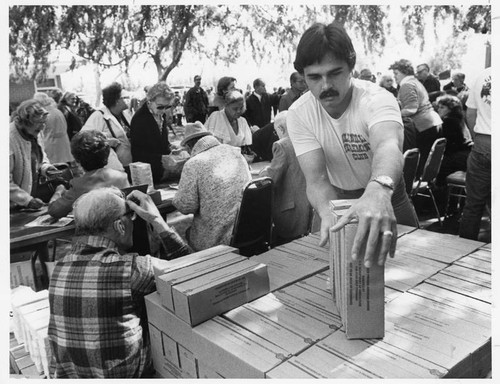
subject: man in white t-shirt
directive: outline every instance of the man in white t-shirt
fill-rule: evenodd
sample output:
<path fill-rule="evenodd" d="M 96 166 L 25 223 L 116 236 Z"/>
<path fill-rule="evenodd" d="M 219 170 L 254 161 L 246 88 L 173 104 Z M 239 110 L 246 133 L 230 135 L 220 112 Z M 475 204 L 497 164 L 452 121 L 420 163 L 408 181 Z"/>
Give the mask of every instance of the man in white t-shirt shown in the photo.
<path fill-rule="evenodd" d="M 402 152 L 403 132 L 402 118 L 396 99 L 382 88 L 370 82 L 354 79 L 352 75 L 356 60 L 356 55 L 350 39 L 343 27 L 335 23 L 328 25 L 318 23 L 309 28 L 303 35 L 299 43 L 294 64 L 296 70 L 303 75 L 310 91 L 303 95 L 290 107 L 287 117 L 287 126 L 301 167 L 306 178 L 308 199 L 321 219 L 321 236 L 320 245 L 326 245 L 333 220 L 329 206 L 329 200 L 352 198 L 358 199 L 348 212 L 332 229 L 337 231 L 353 218 L 358 217 L 359 223 L 352 252 L 353 259 L 365 248 L 365 266 L 369 267 L 373 263 L 384 264 L 387 254 L 394 256 L 397 237 L 397 223 L 416 226 L 418 222 L 413 208 L 405 192 L 402 178 L 403 160 Z M 376 246 L 380 246 L 380 254 L 375 254 Z"/>
<path fill-rule="evenodd" d="M 491 66 L 481 72 L 471 89 L 466 104 L 468 108 L 466 113 L 467 123 L 470 130 L 474 143 L 472 150 L 468 157 L 466 179 L 466 184 L 467 196 L 460 225 L 459 236 L 477 241 L 482 217 L 486 205 L 491 206 Z"/>

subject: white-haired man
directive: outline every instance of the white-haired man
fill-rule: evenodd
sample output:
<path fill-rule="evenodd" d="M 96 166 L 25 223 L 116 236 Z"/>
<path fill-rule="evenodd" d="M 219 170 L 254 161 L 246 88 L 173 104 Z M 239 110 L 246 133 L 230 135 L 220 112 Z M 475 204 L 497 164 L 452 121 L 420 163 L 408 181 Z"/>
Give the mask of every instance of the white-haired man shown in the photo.
<path fill-rule="evenodd" d="M 71 251 L 57 262 L 51 278 L 49 289 L 50 311 L 49 338 L 55 361 L 55 378 L 121 378 L 150 376 L 152 372 L 151 355 L 143 297 L 155 290 L 153 264 L 161 264 L 167 261 L 125 252 L 133 245 L 132 235 L 134 218 L 138 215 L 147 222 L 160 237 L 166 250 L 165 258 L 170 259 L 187 254 L 189 250 L 180 237 L 165 222 L 149 196 L 138 191 L 133 191 L 126 200 L 119 189 L 113 187 L 96 189 L 83 195 L 76 201 L 73 209 L 76 229 Z"/>

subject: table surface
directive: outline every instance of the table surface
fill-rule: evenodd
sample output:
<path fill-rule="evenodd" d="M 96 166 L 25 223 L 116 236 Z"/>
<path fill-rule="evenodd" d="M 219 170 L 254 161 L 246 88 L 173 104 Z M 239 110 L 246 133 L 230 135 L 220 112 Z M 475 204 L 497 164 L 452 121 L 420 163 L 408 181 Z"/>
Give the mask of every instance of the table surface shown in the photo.
<path fill-rule="evenodd" d="M 49 226 L 26 227 L 25 225 L 33 220 L 37 217 L 47 213 L 47 206 L 38 211 L 32 212 L 24 211 L 20 211 L 10 214 L 10 242 L 11 252 L 25 247 L 34 246 L 41 244 L 59 237 L 63 237 L 73 235 L 75 228 L 74 221 L 63 227 Z M 167 187 L 162 189 L 159 189 L 162 197 L 162 201 L 157 206 L 162 214 L 171 208 L 173 198 L 177 190 Z"/>
<path fill-rule="evenodd" d="M 34 246 L 45 243 L 56 238 L 73 235 L 75 227 L 73 222 L 63 227 L 49 226 L 26 227 L 25 225 L 39 216 L 47 213 L 47 207 L 43 207 L 40 211 L 30 212 L 16 212 L 10 214 L 10 243 L 11 251 L 26 247 Z M 161 192 L 161 201 L 157 206 L 161 213 L 169 212 L 172 207 L 172 201 L 177 190 L 178 180 L 169 180 L 166 182 L 155 185 L 156 189 Z M 258 175 L 261 170 L 270 164 L 269 160 L 250 164 L 251 175 L 254 179 L 259 177 Z"/>

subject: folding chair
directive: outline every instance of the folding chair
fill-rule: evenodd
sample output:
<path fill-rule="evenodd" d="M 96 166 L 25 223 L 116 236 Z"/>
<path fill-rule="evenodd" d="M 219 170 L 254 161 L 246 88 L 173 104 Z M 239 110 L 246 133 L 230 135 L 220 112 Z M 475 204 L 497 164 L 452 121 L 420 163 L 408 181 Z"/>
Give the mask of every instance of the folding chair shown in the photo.
<path fill-rule="evenodd" d="M 420 152 L 418 148 L 409 149 L 404 152 L 404 162 L 403 175 L 407 194 L 410 196 L 412 191 L 415 180 L 416 173 L 420 157 Z"/>
<path fill-rule="evenodd" d="M 234 226 L 230 245 L 239 249 L 242 256 L 252 256 L 267 251 L 270 247 L 271 242 L 272 222 L 273 190 L 273 183 L 271 178 L 267 177 L 263 177 L 251 181 L 246 184 L 243 190 L 243 194 L 240 206 L 238 210 Z"/>
<path fill-rule="evenodd" d="M 455 208 L 462 205 L 461 203 L 464 198 L 466 198 L 466 190 L 465 186 L 466 172 L 462 171 L 456 171 L 446 177 L 447 189 L 447 198 L 445 212 L 445 216 L 447 216 L 449 208 L 450 201 L 450 197 L 454 196 L 458 198 L 458 200 Z"/>
<path fill-rule="evenodd" d="M 411 197 L 420 196 L 431 198 L 435 209 L 440 226 L 442 226 L 442 222 L 435 198 L 432 190 L 435 185 L 435 180 L 439 172 L 446 145 L 446 138 L 438 138 L 433 144 L 419 180 L 415 182 L 411 193 Z"/>

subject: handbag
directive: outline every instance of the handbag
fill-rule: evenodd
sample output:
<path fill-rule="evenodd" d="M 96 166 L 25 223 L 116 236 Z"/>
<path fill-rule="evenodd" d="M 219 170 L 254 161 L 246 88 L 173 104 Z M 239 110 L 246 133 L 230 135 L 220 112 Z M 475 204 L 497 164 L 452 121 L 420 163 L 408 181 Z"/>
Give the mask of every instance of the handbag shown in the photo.
<path fill-rule="evenodd" d="M 64 185 L 66 189 L 70 189 L 70 180 L 74 178 L 73 172 L 70 167 L 67 163 L 58 163 L 53 165 L 59 172 L 55 173 L 51 173 L 44 176 L 40 174 L 38 176 L 36 193 L 36 197 L 42 200 L 43 202 L 48 203 L 55 191 L 58 185 Z"/>

